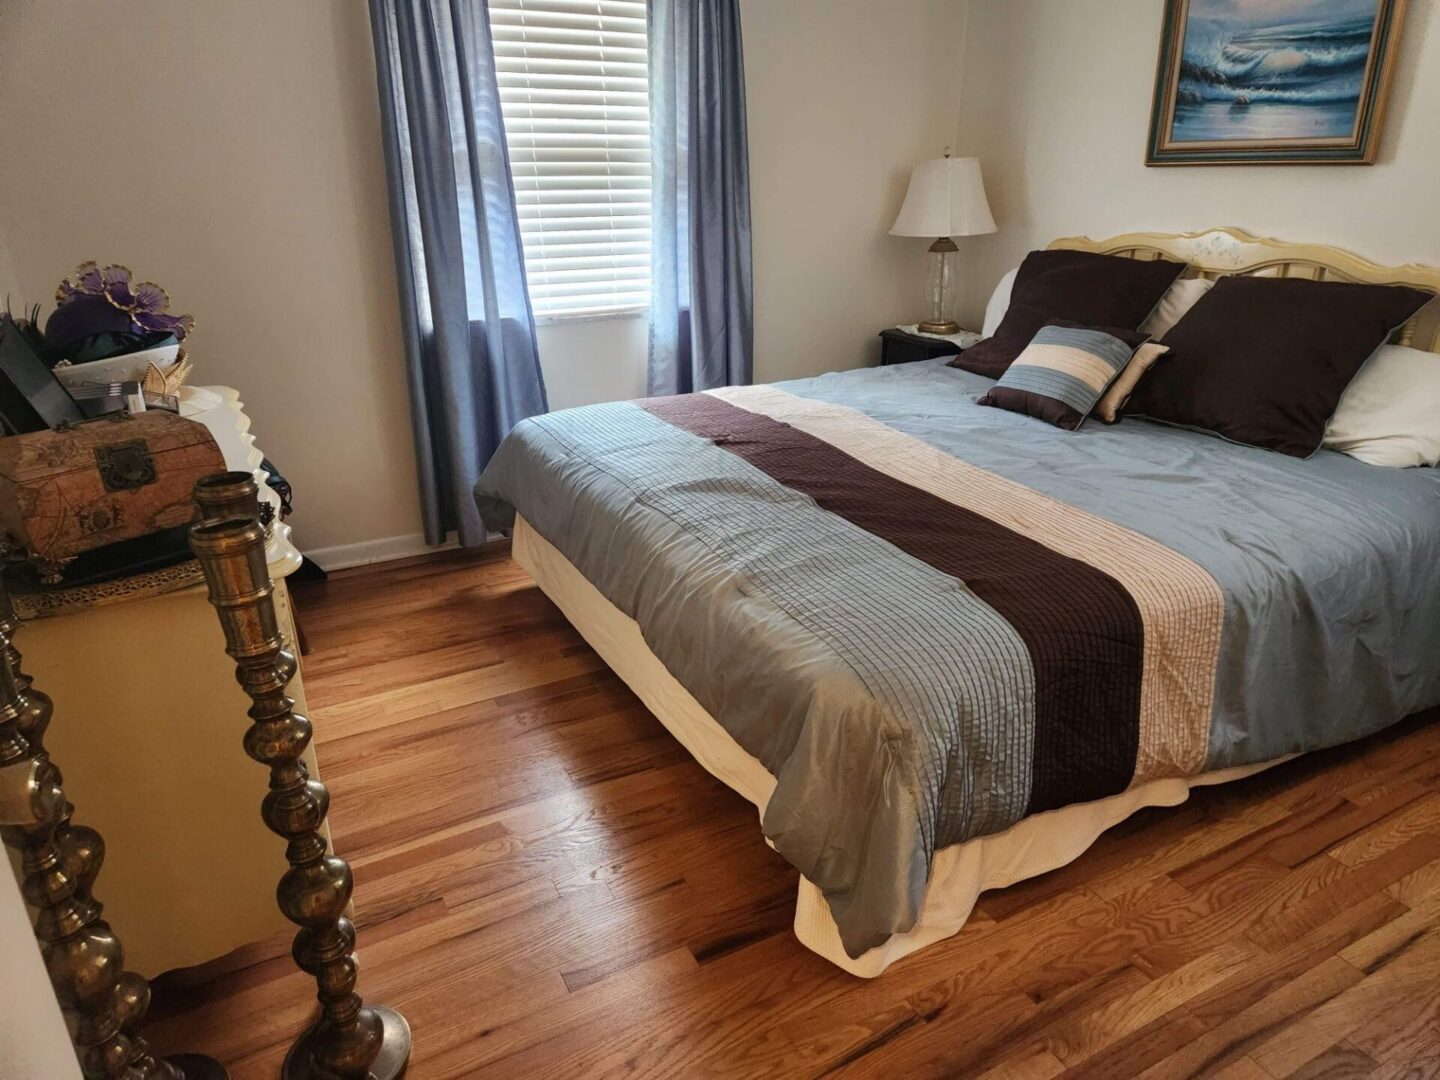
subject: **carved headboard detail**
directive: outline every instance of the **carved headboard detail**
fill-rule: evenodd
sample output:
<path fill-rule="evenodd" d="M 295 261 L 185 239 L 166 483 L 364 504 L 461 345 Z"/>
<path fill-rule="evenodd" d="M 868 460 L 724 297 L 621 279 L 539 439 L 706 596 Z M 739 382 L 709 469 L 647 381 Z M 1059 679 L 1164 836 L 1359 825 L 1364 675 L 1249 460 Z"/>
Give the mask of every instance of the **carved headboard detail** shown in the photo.
<path fill-rule="evenodd" d="M 1210 278 L 1238 274 L 1408 285 L 1440 296 L 1440 268 L 1421 265 L 1383 266 L 1337 247 L 1293 243 L 1256 237 L 1236 228 L 1220 228 L 1185 234 L 1131 233 L 1100 240 L 1073 236 L 1053 241 L 1051 248 L 1082 250 L 1143 259 L 1170 258 L 1190 264 L 1184 276 Z M 1396 333 L 1395 343 L 1440 353 L 1440 302 L 1431 301 Z"/>

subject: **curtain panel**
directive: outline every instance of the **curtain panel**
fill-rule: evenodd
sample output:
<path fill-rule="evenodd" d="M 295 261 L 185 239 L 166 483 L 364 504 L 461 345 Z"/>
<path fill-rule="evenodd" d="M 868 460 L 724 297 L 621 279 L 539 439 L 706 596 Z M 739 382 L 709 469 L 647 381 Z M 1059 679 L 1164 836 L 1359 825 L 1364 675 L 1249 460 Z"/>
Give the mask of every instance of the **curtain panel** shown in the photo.
<path fill-rule="evenodd" d="M 482 0 L 370 0 L 413 426 L 426 541 L 438 545 L 453 531 L 463 546 L 481 545 L 487 536 L 471 495 L 477 477 L 506 433 L 522 419 L 546 411 L 546 397 L 539 363 L 496 79 L 487 4 Z"/>
<path fill-rule="evenodd" d="M 652 293 L 650 315 L 648 387 L 650 395 L 676 394 L 753 381 L 753 295 L 751 275 L 751 234 L 744 70 L 738 0 L 648 0 L 652 185 Z"/>

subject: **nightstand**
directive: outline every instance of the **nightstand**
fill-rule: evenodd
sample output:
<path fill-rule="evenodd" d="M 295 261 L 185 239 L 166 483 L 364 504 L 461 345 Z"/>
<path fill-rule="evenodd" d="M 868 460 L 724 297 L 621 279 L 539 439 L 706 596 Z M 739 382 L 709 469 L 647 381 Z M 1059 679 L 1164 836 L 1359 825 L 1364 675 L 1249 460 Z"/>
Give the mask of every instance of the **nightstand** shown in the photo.
<path fill-rule="evenodd" d="M 881 331 L 879 335 L 882 341 L 880 362 L 882 366 L 955 355 L 979 338 L 979 334 L 963 331 L 956 336 L 959 341 L 911 333 L 896 326 Z"/>

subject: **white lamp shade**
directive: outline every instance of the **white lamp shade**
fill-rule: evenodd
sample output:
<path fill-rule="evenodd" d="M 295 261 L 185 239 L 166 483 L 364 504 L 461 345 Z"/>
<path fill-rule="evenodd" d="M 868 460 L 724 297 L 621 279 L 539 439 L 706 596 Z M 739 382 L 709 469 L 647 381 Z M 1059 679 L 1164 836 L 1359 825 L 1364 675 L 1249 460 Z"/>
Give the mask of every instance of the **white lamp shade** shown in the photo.
<path fill-rule="evenodd" d="M 978 159 L 947 157 L 925 161 L 915 166 L 903 205 L 891 231 L 891 235 L 937 238 L 995 233 L 996 226 L 987 202 Z"/>

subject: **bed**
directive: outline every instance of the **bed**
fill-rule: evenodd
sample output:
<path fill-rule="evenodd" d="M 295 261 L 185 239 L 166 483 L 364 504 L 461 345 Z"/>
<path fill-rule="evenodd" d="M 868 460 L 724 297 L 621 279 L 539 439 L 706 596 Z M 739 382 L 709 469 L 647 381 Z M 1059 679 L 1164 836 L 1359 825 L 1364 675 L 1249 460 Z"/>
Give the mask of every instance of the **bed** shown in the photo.
<path fill-rule="evenodd" d="M 803 944 L 856 976 L 876 976 L 897 959 L 960 930 L 978 895 L 1075 860 L 1103 831 L 1142 807 L 1182 802 L 1193 785 L 1226 782 L 1299 754 L 1360 738 L 1440 702 L 1440 469 L 1381 469 L 1328 450 L 1303 460 L 1137 419 L 1070 432 L 975 403 L 993 382 L 938 360 L 674 398 L 591 406 L 527 420 L 506 439 L 476 488 L 488 524 L 514 531 L 514 556 L 610 666 L 704 767 L 759 808 L 764 838 L 802 873 L 794 930 Z M 1189 275 L 1256 274 L 1397 283 L 1440 292 L 1440 269 L 1381 267 L 1335 249 L 1297 246 L 1216 231 L 1057 241 L 1055 247 L 1187 262 Z M 1432 303 L 1398 332 L 1405 344 L 1434 351 L 1440 338 Z"/>

